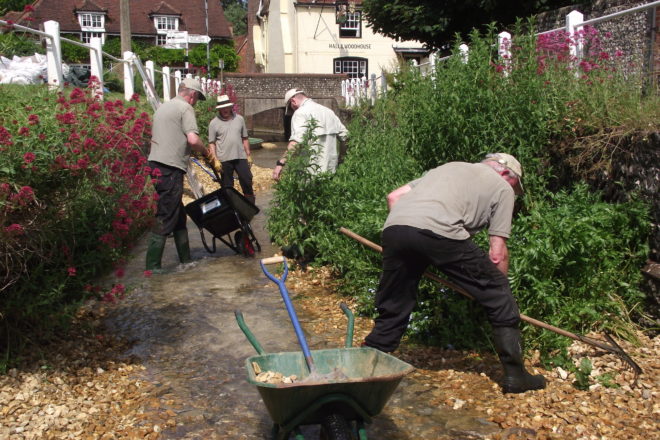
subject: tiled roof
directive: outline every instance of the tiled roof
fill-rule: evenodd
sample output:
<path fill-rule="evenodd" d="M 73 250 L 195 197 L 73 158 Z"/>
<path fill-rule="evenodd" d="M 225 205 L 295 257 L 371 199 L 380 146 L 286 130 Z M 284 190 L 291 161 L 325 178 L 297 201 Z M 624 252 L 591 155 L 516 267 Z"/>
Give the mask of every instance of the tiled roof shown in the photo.
<path fill-rule="evenodd" d="M 50 20 L 59 22 L 61 32 L 80 32 L 80 26 L 75 11 L 83 11 L 96 12 L 98 7 L 98 12 L 106 12 L 105 29 L 107 33 L 119 35 L 120 31 L 120 2 L 116 0 L 38 0 L 33 3 L 34 12 L 23 13 L 20 18 L 14 18 L 14 22 L 37 29 L 41 23 Z M 179 15 L 179 30 L 195 34 L 206 35 L 205 0 L 141 0 L 130 2 L 131 31 L 134 36 L 147 36 L 156 34 L 152 15 Z M 208 0 L 208 11 L 209 37 L 216 39 L 231 39 L 230 29 L 219 1 Z M 25 17 L 31 17 L 33 21 L 26 21 Z"/>

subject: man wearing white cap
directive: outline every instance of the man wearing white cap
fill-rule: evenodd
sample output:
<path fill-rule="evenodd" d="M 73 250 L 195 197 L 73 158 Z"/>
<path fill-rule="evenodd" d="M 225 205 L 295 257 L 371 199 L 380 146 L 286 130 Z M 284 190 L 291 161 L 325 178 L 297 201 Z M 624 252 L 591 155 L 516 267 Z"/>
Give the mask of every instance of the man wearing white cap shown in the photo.
<path fill-rule="evenodd" d="M 192 78 L 185 78 L 180 84 L 175 98 L 159 106 L 153 117 L 151 148 L 148 160 L 156 181 L 155 188 L 159 198 L 157 204 L 156 223 L 149 239 L 146 257 L 146 270 L 157 272 L 161 270 L 161 261 L 167 236 L 173 234 L 176 248 L 181 264 L 191 261 L 185 213 L 182 201 L 183 191 L 183 178 L 186 173 L 191 149 L 207 154 L 204 144 L 200 138 L 193 106 L 200 100 L 206 99 L 200 83 Z"/>
<path fill-rule="evenodd" d="M 545 387 L 544 376 L 528 374 L 524 366 L 520 331 L 518 327 L 520 316 L 517 304 L 512 294 L 507 277 L 509 259 L 506 241 L 510 235 L 515 193 L 522 193 L 522 167 L 514 157 L 505 153 L 488 154 L 481 163 L 450 162 L 429 171 L 420 178 L 398 188 L 387 196 L 389 214 L 382 233 L 383 257 L 383 270 L 375 300 L 378 313 L 373 330 L 366 338 L 364 344 L 389 353 L 396 349 L 407 327 L 411 313 L 415 305 L 418 286 L 422 275 L 428 266 L 434 266 L 450 277 L 454 283 L 469 293 L 485 310 L 493 329 L 493 339 L 505 373 L 503 387 L 504 393 L 520 393 Z M 486 254 L 470 238 L 486 226 L 488 230 L 490 249 Z"/>
<path fill-rule="evenodd" d="M 314 148 L 316 153 L 313 158 L 314 167 L 310 168 L 312 174 L 329 171 L 334 172 L 337 166 L 339 157 L 337 145 L 337 138 L 345 139 L 347 135 L 347 130 L 332 110 L 308 98 L 303 90 L 295 88 L 287 91 L 284 99 L 286 109 L 294 111 L 291 121 L 291 133 L 287 151 L 293 150 L 296 144 L 301 142 L 311 120 L 315 121 L 314 135 L 317 139 Z M 273 178 L 278 181 L 286 160 L 286 155 L 276 162 L 276 166 L 273 172 Z"/>
<path fill-rule="evenodd" d="M 245 197 L 253 203 L 256 202 L 252 184 L 253 176 L 250 169 L 251 155 L 247 128 L 243 117 L 233 111 L 234 104 L 227 95 L 222 95 L 217 98 L 217 105 L 218 115 L 211 120 L 208 129 L 208 147 L 213 159 L 221 162 L 222 176 L 221 187 L 234 187 L 234 171 L 238 175 L 239 183 Z"/>

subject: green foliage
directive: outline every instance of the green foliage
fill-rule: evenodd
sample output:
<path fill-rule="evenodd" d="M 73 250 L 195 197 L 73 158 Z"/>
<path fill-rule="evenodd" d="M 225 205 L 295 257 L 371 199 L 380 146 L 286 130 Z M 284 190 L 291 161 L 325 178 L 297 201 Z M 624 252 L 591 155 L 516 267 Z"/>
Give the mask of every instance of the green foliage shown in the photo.
<path fill-rule="evenodd" d="M 7 58 L 11 58 L 14 56 L 30 56 L 36 53 L 45 54 L 45 49 L 41 47 L 36 40 L 29 36 L 29 34 L 25 35 L 14 32 L 0 33 L 0 54 Z"/>
<path fill-rule="evenodd" d="M 88 64 L 89 62 L 90 50 L 86 48 L 66 42 L 62 42 L 61 46 L 62 58 L 65 63 L 74 64 Z M 73 36 L 67 35 L 66 38 L 74 41 L 81 42 L 79 38 Z"/>
<path fill-rule="evenodd" d="M 628 314 L 641 301 L 639 269 L 646 255 L 649 230 L 647 206 L 633 195 L 628 203 L 605 203 L 599 193 L 592 193 L 583 185 L 570 185 L 558 192 L 549 186 L 558 171 L 550 156 L 554 140 L 573 137 L 575 124 L 623 123 L 627 114 L 645 105 L 638 82 L 611 70 L 590 69 L 579 75 L 566 67 L 568 61 L 551 53 L 541 62 L 535 37 L 517 31 L 511 61 L 505 65 L 497 59 L 496 35 L 491 27 L 485 34 L 470 34 L 470 55 L 466 63 L 455 45 L 453 56 L 436 66 L 435 81 L 410 69 L 396 76 L 387 95 L 371 107 L 358 108 L 349 126 L 350 137 L 348 152 L 337 172 L 316 183 L 297 178 L 278 184 L 276 193 L 277 207 L 272 211 L 268 229 L 278 245 L 301 244 L 305 253 L 315 255 L 315 263 L 331 265 L 336 270 L 343 292 L 357 299 L 362 313 L 374 316 L 373 298 L 380 271 L 380 256 L 337 232 L 343 226 L 378 244 L 380 231 L 387 215 L 386 194 L 430 169 L 448 161 L 479 161 L 489 152 L 504 151 L 515 155 L 524 166 L 526 195 L 519 201 L 510 244 L 510 281 L 523 313 L 574 332 L 605 329 L 626 337 L 632 328 Z M 483 346 L 489 331 L 481 308 L 454 293 L 428 281 L 420 285 L 419 301 L 408 334 L 428 342 L 459 347 Z M 542 348 L 546 354 L 566 346 L 568 339 L 525 325 L 527 348 Z M 488 246 L 486 233 L 474 238 L 483 247 Z"/>
<path fill-rule="evenodd" d="M 590 377 L 593 367 L 591 361 L 587 358 L 583 358 L 580 363 L 578 367 L 573 369 L 575 376 L 574 386 L 581 390 L 588 390 L 590 383 Z"/>
<path fill-rule="evenodd" d="M 247 5 L 241 2 L 232 2 L 232 3 L 224 7 L 224 11 L 226 19 L 230 22 L 233 28 L 233 34 L 236 36 L 245 35 L 247 31 Z"/>
<path fill-rule="evenodd" d="M 13 353 L 27 340 L 37 342 L 66 323 L 80 301 L 91 296 L 104 294 L 93 283 L 99 276 L 120 265 L 120 260 L 152 220 L 153 198 L 143 151 L 149 139 L 150 127 L 149 115 L 140 111 L 136 105 L 125 106 L 120 100 L 100 103 L 89 93 L 77 88 L 61 93 L 50 92 L 46 86 L 5 86 L 0 89 L 0 100 L 13 104 L 0 110 L 0 278 L 0 353 Z M 124 286 L 118 284 L 104 296 L 109 300 L 124 293 Z"/>
<path fill-rule="evenodd" d="M 501 25 L 512 25 L 517 18 L 526 17 L 539 12 L 564 6 L 590 2 L 590 0 L 579 1 L 571 0 L 562 0 L 550 2 L 546 0 L 529 1 L 525 0 L 500 0 L 496 1 L 472 0 L 431 1 L 426 0 L 363 0 L 362 5 L 368 22 L 375 31 L 399 40 L 418 40 L 432 47 L 441 48 L 451 41 L 455 34 L 468 35 L 472 28 L 484 29 L 488 23 L 496 22 Z"/>
<path fill-rule="evenodd" d="M 217 44 L 211 45 L 209 52 L 210 65 L 211 69 L 210 73 L 212 78 L 219 77 L 220 71 L 218 62 L 219 58 L 224 60 L 224 71 L 231 72 L 235 71 L 238 67 L 239 57 L 236 53 L 232 42 L 229 44 Z M 206 45 L 200 44 L 189 51 L 189 61 L 196 66 L 207 67 L 207 62 Z"/>

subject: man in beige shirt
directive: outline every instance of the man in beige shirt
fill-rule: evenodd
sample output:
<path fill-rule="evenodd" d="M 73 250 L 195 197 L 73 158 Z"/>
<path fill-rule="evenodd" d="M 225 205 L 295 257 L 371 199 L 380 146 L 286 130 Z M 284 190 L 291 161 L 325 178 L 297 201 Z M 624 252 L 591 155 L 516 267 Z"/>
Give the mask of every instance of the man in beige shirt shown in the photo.
<path fill-rule="evenodd" d="M 454 283 L 469 293 L 485 310 L 493 329 L 493 339 L 505 373 L 503 388 L 504 393 L 516 393 L 545 388 L 544 377 L 529 375 L 524 366 L 520 332 L 518 328 L 520 314 L 507 279 L 509 257 L 506 242 L 510 235 L 515 193 L 522 193 L 522 167 L 514 157 L 505 153 L 490 154 L 481 163 L 450 162 L 427 172 L 424 176 L 393 191 L 387 197 L 390 213 L 385 223 L 382 235 L 383 253 L 383 270 L 376 296 L 377 317 L 372 332 L 365 338 L 365 345 L 389 352 L 396 349 L 408 325 L 410 315 L 415 305 L 418 286 L 422 275 L 428 266 L 434 266 L 450 277 Z M 488 227 L 490 247 L 488 255 L 470 239 L 474 234 Z"/>

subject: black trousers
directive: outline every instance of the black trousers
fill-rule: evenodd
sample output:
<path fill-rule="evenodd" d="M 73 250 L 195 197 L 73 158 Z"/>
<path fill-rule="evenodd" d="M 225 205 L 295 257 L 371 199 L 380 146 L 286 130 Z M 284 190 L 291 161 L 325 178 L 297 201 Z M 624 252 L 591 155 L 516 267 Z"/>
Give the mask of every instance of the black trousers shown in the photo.
<path fill-rule="evenodd" d="M 517 304 L 513 296 L 507 279 L 490 260 L 487 254 L 471 240 L 455 240 L 446 238 L 429 231 L 407 226 L 392 226 L 385 229 L 382 234 L 383 256 L 383 269 L 375 299 L 378 313 L 373 330 L 365 340 L 366 345 L 388 352 L 396 349 L 408 325 L 410 315 L 415 306 L 419 282 L 424 271 L 431 265 L 437 268 L 450 277 L 451 281 L 464 289 L 473 296 L 475 300 L 485 308 L 490 323 L 494 326 L 513 326 L 518 324 L 520 317 Z"/>
<path fill-rule="evenodd" d="M 233 187 L 234 171 L 236 171 L 242 191 L 244 196 L 254 196 L 253 185 L 253 178 L 248 161 L 247 159 L 234 159 L 236 160 L 225 161 L 221 162 L 222 166 L 222 178 L 221 187 Z"/>
<path fill-rule="evenodd" d="M 157 202 L 156 223 L 154 227 L 153 232 L 160 235 L 168 235 L 177 230 L 186 229 L 186 215 L 182 201 L 184 187 L 183 180 L 185 172 L 179 168 L 173 167 L 158 162 L 151 161 L 147 162 L 152 169 L 158 169 L 161 175 L 157 179 L 155 186 L 155 190 L 159 197 Z"/>

